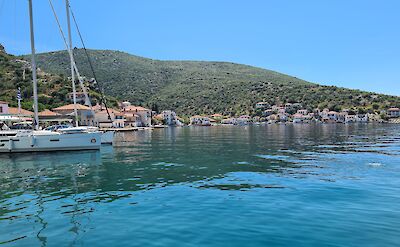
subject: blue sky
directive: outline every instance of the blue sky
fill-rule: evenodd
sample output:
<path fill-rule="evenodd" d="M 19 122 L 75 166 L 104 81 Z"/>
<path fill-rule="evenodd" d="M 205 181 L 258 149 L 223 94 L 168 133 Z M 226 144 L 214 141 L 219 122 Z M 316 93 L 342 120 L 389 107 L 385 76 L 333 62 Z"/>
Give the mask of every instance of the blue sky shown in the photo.
<path fill-rule="evenodd" d="M 399 0 L 393 0 L 246 0 L 148 0 L 144 1 L 134 0 L 70 0 L 88 47 L 95 49 L 112 49 L 150 58 L 166 60 L 198 60 L 229 61 L 262 67 L 291 75 L 313 82 L 329 85 L 334 85 L 396 95 L 400 95 L 400 29 Z M 29 29 L 27 0 L 0 0 L 0 41 L 11 54 L 29 54 Z M 65 49 L 47 0 L 33 0 L 34 6 L 37 52 Z M 64 26 L 65 22 L 65 12 L 63 0 L 53 0 L 55 7 Z M 75 35 L 74 40 L 79 47 L 78 39 Z"/>

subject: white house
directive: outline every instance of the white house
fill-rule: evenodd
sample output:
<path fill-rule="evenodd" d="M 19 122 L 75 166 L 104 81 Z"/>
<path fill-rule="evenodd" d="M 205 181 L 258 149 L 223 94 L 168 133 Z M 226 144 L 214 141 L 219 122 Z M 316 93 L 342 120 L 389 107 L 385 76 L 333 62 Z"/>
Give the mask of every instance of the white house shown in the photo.
<path fill-rule="evenodd" d="M 222 119 L 221 121 L 221 124 L 235 124 L 237 123 L 237 119 L 235 118 L 230 118 L 226 119 Z"/>
<path fill-rule="evenodd" d="M 286 108 L 284 107 L 280 107 L 277 112 L 279 114 L 286 114 Z"/>
<path fill-rule="evenodd" d="M 125 101 L 121 103 L 121 108 L 123 108 L 131 106 L 131 103 L 129 101 Z"/>
<path fill-rule="evenodd" d="M 268 117 L 269 116 L 273 114 L 273 110 L 272 109 L 268 109 L 264 111 L 264 116 Z"/>
<path fill-rule="evenodd" d="M 308 114 L 308 110 L 306 109 L 301 109 L 296 111 L 298 112 L 296 113 L 303 115 L 307 115 Z"/>
<path fill-rule="evenodd" d="M 112 109 L 108 109 L 108 114 L 106 109 L 95 113 L 95 118 L 97 122 L 99 127 L 110 128 L 124 128 L 125 126 L 125 122 L 126 120 L 124 114 L 116 110 Z M 109 119 L 109 114 L 110 116 L 111 119 Z"/>
<path fill-rule="evenodd" d="M 338 112 L 337 121 L 337 122 L 341 123 L 345 123 L 346 121 L 346 116 L 349 114 L 346 112 L 340 112 L 339 114 Z"/>
<path fill-rule="evenodd" d="M 9 109 L 8 102 L 2 101 L 0 101 L 0 115 L 10 114 L 9 113 Z"/>
<path fill-rule="evenodd" d="M 124 104 L 125 103 L 130 103 L 128 102 L 123 102 L 123 107 L 125 105 L 127 105 L 123 108 L 122 109 L 122 113 L 125 115 L 134 115 L 139 116 L 140 120 L 140 122 L 137 122 L 137 126 L 148 127 L 151 125 L 151 114 L 152 116 L 151 110 L 140 106 L 133 106 Z"/>
<path fill-rule="evenodd" d="M 209 126 L 211 125 L 210 120 L 208 117 L 197 115 L 190 117 L 190 124 L 193 125 L 205 126 Z"/>
<path fill-rule="evenodd" d="M 182 124 L 179 120 L 176 113 L 174 111 L 170 110 L 166 110 L 161 113 L 161 114 L 163 117 L 165 124 L 168 125 L 172 126 L 173 125 L 181 126 Z"/>
<path fill-rule="evenodd" d="M 256 102 L 256 106 L 255 104 L 256 109 L 264 109 L 270 107 L 270 104 L 267 102 L 258 102 L 257 104 Z"/>
<path fill-rule="evenodd" d="M 125 127 L 138 127 L 142 126 L 142 122 L 141 121 L 140 116 L 133 113 L 132 113 L 127 112 L 123 113 L 125 120 L 125 124 L 124 122 Z"/>
<path fill-rule="evenodd" d="M 364 123 L 368 122 L 368 115 L 366 114 L 357 114 L 356 117 L 356 122 L 359 122 Z"/>
<path fill-rule="evenodd" d="M 389 108 L 387 111 L 387 113 L 388 117 L 393 118 L 400 117 L 400 109 L 398 108 Z"/>
<path fill-rule="evenodd" d="M 356 115 L 346 115 L 345 118 L 345 123 L 352 123 L 356 122 Z"/>
<path fill-rule="evenodd" d="M 293 115 L 293 123 L 302 123 L 304 120 L 304 115 L 299 113 L 297 113 Z"/>
<path fill-rule="evenodd" d="M 328 118 L 329 109 L 328 108 L 324 108 L 320 113 L 319 111 L 320 116 L 323 120 L 325 119 L 329 119 Z"/>
<path fill-rule="evenodd" d="M 240 116 L 240 117 L 236 119 L 236 124 L 241 125 L 246 125 L 250 122 L 251 118 L 251 117 L 247 115 L 244 115 Z"/>
<path fill-rule="evenodd" d="M 329 120 L 336 121 L 338 118 L 338 112 L 333 111 L 329 111 L 327 117 Z"/>
<path fill-rule="evenodd" d="M 177 116 L 175 112 L 170 110 L 166 110 L 161 113 L 163 116 L 164 120 L 167 125 L 175 125 L 176 119 L 177 121 Z"/>
<path fill-rule="evenodd" d="M 279 119 L 279 121 L 287 121 L 288 119 L 288 115 L 287 114 L 279 113 L 277 115 Z"/>

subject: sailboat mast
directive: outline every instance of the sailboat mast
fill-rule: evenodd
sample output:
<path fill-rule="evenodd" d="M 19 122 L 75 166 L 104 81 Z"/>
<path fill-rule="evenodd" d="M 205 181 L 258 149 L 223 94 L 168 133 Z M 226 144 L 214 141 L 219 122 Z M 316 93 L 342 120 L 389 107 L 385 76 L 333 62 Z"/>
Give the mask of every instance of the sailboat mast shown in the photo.
<path fill-rule="evenodd" d="M 72 40 L 70 22 L 70 17 L 69 4 L 69 0 L 65 0 L 66 6 L 66 10 L 68 29 L 69 47 L 68 46 L 69 51 L 71 67 L 71 77 L 72 81 L 73 97 L 74 110 L 75 122 L 75 126 L 78 127 L 78 117 L 77 110 L 76 93 L 75 78 L 74 63 L 74 59 L 72 51 Z"/>
<path fill-rule="evenodd" d="M 34 112 L 34 129 L 37 130 L 39 129 L 38 107 L 38 103 L 37 84 L 37 73 L 35 55 L 34 31 L 33 18 L 32 4 L 32 0 L 29 0 L 29 7 L 30 25 L 30 29 L 31 49 L 31 62 L 32 70 L 33 88 L 34 106 L 33 104 Z"/>

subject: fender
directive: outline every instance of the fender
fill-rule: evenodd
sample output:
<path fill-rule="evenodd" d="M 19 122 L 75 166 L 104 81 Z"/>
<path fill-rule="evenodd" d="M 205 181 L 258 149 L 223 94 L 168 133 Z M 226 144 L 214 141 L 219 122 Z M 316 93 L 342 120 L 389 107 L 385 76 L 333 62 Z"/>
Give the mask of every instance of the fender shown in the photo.
<path fill-rule="evenodd" d="M 34 147 L 36 142 L 36 137 L 35 139 L 34 135 L 31 135 L 31 147 Z"/>

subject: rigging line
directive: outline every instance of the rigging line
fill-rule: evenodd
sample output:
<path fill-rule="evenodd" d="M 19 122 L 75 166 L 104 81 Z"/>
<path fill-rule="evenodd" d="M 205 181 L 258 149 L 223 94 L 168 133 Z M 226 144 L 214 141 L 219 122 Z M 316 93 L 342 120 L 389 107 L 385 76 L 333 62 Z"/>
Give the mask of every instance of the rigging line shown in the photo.
<path fill-rule="evenodd" d="M 83 47 L 84 51 L 89 63 L 93 76 L 95 80 L 98 84 L 101 89 L 100 91 L 101 99 L 102 102 L 100 103 L 104 103 L 105 108 L 108 115 L 109 120 L 111 120 L 111 118 L 107 105 L 103 91 L 104 89 L 102 85 L 97 79 L 92 61 L 88 53 L 82 36 L 79 28 L 73 11 L 69 3 L 69 9 L 79 36 Z"/>
<path fill-rule="evenodd" d="M 64 43 L 66 47 L 69 54 L 73 57 L 72 53 L 69 48 L 69 46 L 66 40 L 66 38 L 62 29 L 58 18 L 51 0 L 49 0 L 50 5 L 57 23 L 59 30 L 64 41 Z M 73 60 L 72 62 L 74 69 L 76 73 L 82 89 L 89 104 L 89 106 L 92 112 L 93 112 L 92 104 L 91 103 L 86 90 L 86 87 L 85 87 L 82 79 L 77 68 L 75 61 Z"/>

